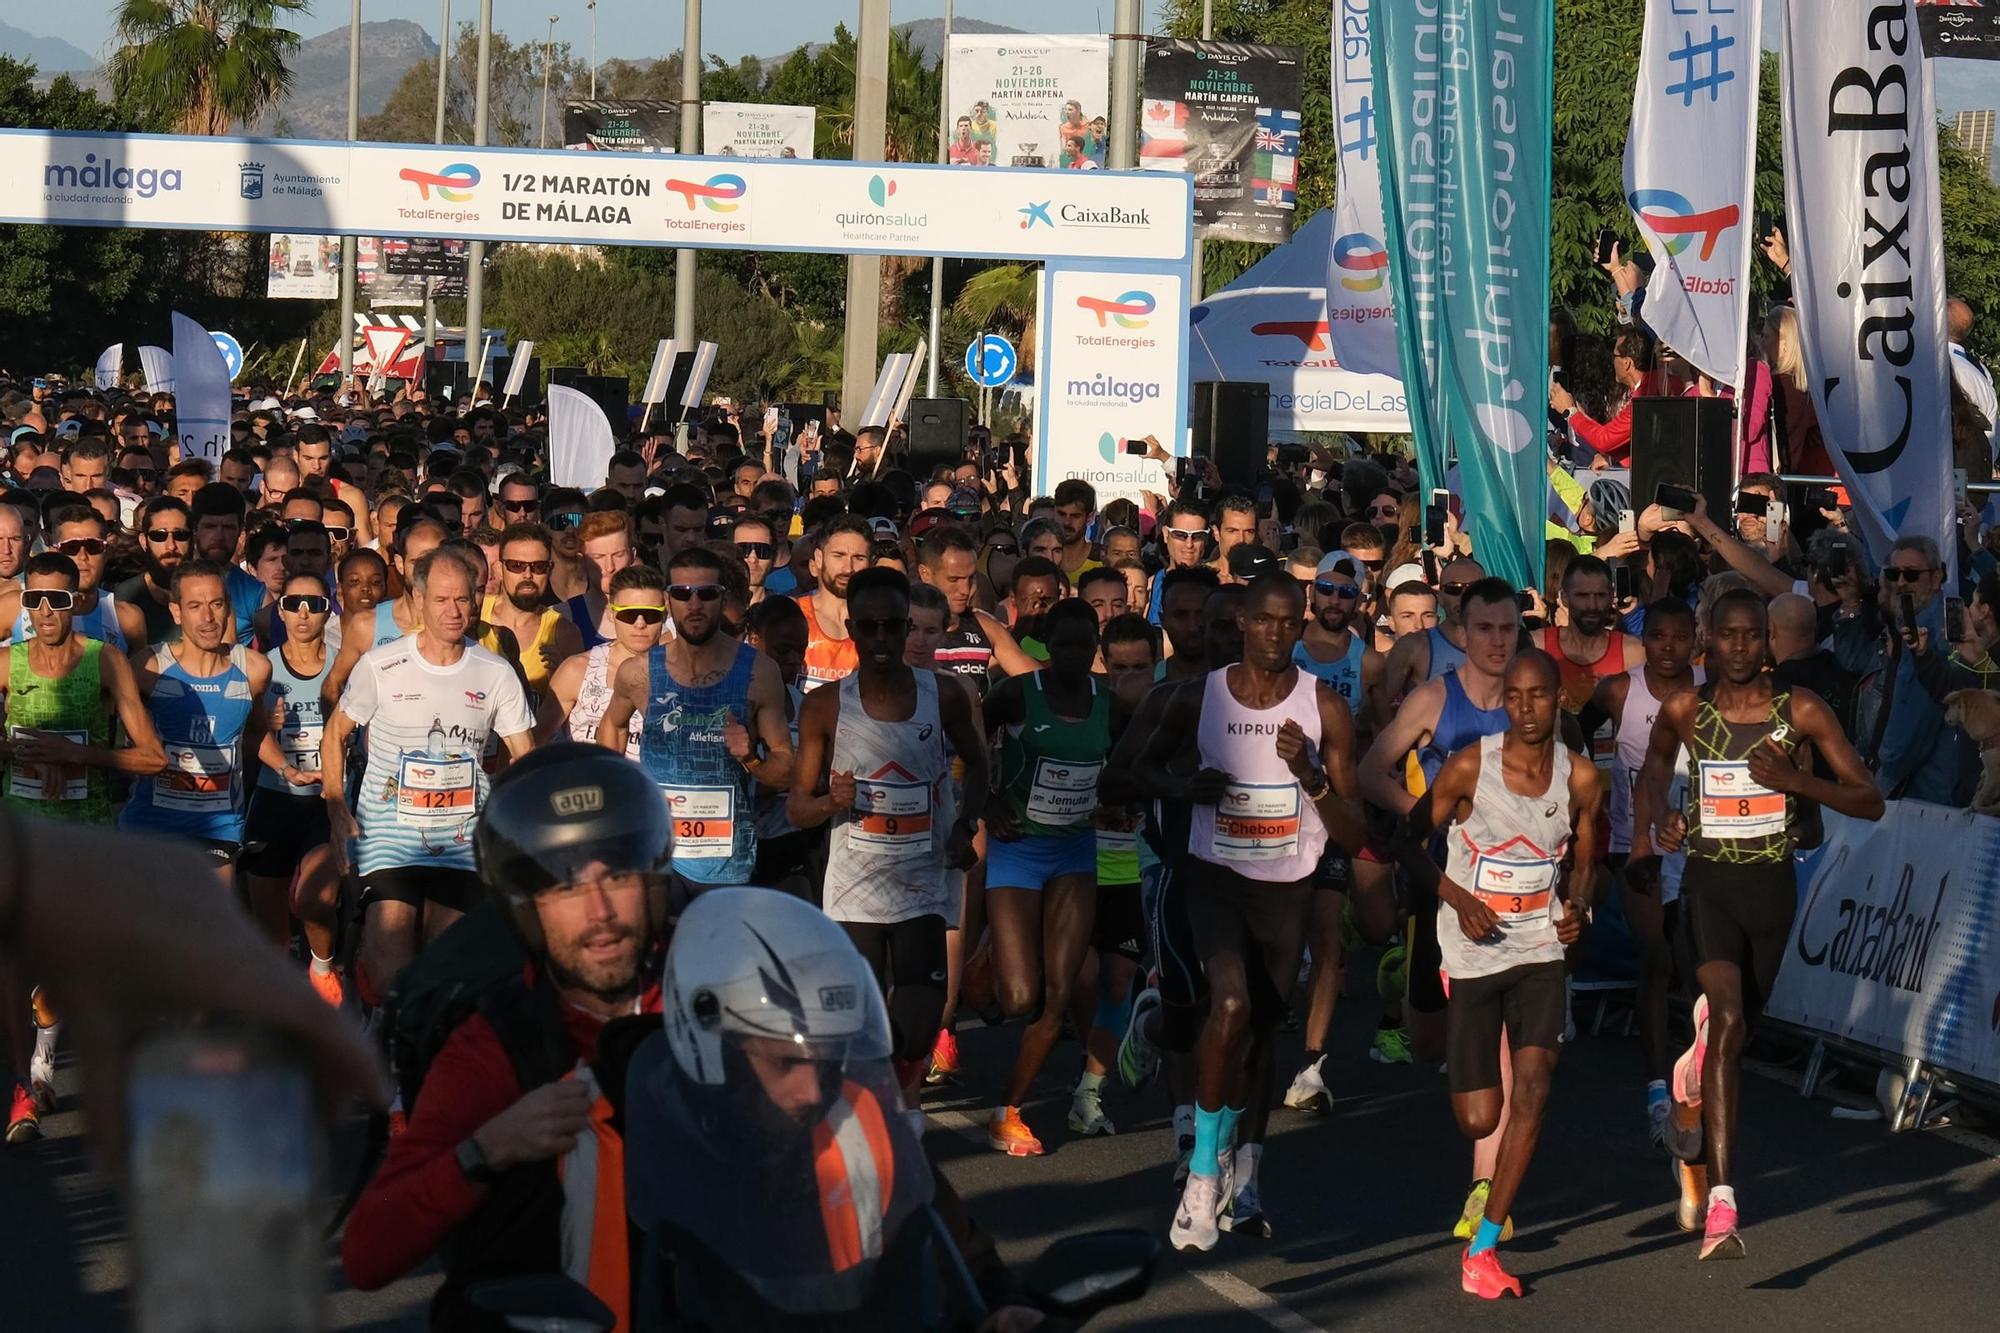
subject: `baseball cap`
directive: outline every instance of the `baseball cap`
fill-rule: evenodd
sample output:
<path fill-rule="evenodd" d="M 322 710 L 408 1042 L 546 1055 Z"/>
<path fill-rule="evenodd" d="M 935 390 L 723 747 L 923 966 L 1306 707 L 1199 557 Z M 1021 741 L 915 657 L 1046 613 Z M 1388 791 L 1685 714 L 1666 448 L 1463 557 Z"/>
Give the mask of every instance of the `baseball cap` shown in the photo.
<path fill-rule="evenodd" d="M 888 537 L 893 538 L 898 535 L 897 526 L 893 520 L 882 516 L 876 516 L 869 519 L 870 526 L 877 537 Z"/>
<path fill-rule="evenodd" d="M 24 437 L 33 437 L 36 443 L 41 443 L 41 433 L 35 427 L 23 425 L 17 427 L 10 433 L 9 446 L 11 448 L 20 443 Z"/>
<path fill-rule="evenodd" d="M 1247 581 L 1260 575 L 1278 570 L 1281 565 L 1276 555 L 1263 546 L 1253 543 L 1245 543 L 1232 549 L 1228 558 L 1229 570 L 1232 576 Z"/>
<path fill-rule="evenodd" d="M 1316 576 L 1323 577 L 1332 573 L 1338 573 L 1354 579 L 1358 582 L 1362 579 L 1362 571 L 1350 556 L 1342 550 L 1323 556 L 1316 569 Z"/>
<path fill-rule="evenodd" d="M 81 435 L 83 422 L 77 418 L 71 418 L 60 423 L 54 429 L 54 435 L 74 438 Z"/>
<path fill-rule="evenodd" d="M 909 530 L 912 537 L 921 538 L 931 531 L 943 524 L 954 521 L 955 516 L 950 510 L 939 508 L 930 508 L 919 511 L 911 520 Z"/>
<path fill-rule="evenodd" d="M 292 410 L 290 414 L 295 420 L 302 420 L 316 422 L 320 419 L 317 411 L 309 405 L 305 405 Z"/>
<path fill-rule="evenodd" d="M 1425 582 L 1425 576 L 1422 566 L 1416 563 L 1406 563 L 1389 572 L 1385 586 L 1392 590 L 1399 588 L 1409 582 Z"/>

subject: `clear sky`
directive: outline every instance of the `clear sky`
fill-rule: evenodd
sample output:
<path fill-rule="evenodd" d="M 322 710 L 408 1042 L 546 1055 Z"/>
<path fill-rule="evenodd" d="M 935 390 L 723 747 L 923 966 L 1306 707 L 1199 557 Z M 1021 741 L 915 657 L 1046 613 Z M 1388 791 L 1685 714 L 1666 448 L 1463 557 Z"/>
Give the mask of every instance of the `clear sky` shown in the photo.
<path fill-rule="evenodd" d="M 802 43 L 827 40 L 840 20 L 856 26 L 859 0 L 710 0 L 703 9 L 703 50 L 731 59 L 745 55 L 780 55 Z M 599 0 L 596 12 L 599 59 L 660 57 L 680 48 L 684 10 L 681 0 Z M 961 0 L 955 12 L 1021 29 L 1057 32 L 1108 31 L 1114 0 Z M 106 43 L 117 0 L 70 0 L 67 4 L 26 8 L 7 14 L 7 21 L 29 32 L 62 38 L 94 54 Z M 517 36 L 542 36 L 550 15 L 558 15 L 557 39 L 569 41 L 578 54 L 587 57 L 591 22 L 583 0 L 494 0 L 495 27 Z M 440 0 L 362 0 L 362 20 L 409 19 L 435 33 L 441 10 Z M 347 23 L 351 8 L 341 0 L 313 0 L 311 11 L 295 25 L 301 35 L 312 36 Z M 890 0 L 892 22 L 942 17 L 945 0 Z M 478 0 L 451 0 L 452 23 L 477 20 Z M 1163 8 L 1161 0 L 1142 0 L 1149 30 Z"/>

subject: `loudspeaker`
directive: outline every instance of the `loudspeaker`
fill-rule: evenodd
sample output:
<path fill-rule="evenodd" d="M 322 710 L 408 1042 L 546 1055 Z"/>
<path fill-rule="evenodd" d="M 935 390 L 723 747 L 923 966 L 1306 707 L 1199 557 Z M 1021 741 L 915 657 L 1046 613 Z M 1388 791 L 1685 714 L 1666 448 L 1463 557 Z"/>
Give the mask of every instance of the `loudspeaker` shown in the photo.
<path fill-rule="evenodd" d="M 549 384 L 573 388 L 591 398 L 604 412 L 617 439 L 623 441 L 632 429 L 628 420 L 629 402 L 629 380 L 623 376 L 603 376 L 591 375 L 576 367 L 553 367 L 549 372 Z"/>
<path fill-rule="evenodd" d="M 1264 468 L 1268 442 L 1270 388 L 1267 383 L 1199 382 L 1193 384 L 1191 455 L 1213 459 L 1225 487 L 1247 489 L 1255 485 Z"/>
<path fill-rule="evenodd" d="M 455 404 L 469 393 L 472 368 L 462 361 L 426 361 L 424 369 L 424 386 L 426 394 L 434 399 L 449 395 Z"/>
<path fill-rule="evenodd" d="M 910 401 L 907 419 L 908 437 L 907 467 L 920 480 L 938 466 L 955 466 L 964 460 L 969 424 L 969 402 L 959 398 L 915 398 Z"/>
<path fill-rule="evenodd" d="M 1631 498 L 1636 510 L 1652 503 L 1657 487 L 1663 483 L 1691 488 L 1706 498 L 1710 514 L 1725 525 L 1732 508 L 1734 411 L 1730 399 L 1693 397 L 1642 397 L 1632 400 L 1632 426 Z"/>
<path fill-rule="evenodd" d="M 516 408 L 541 404 L 544 396 L 540 375 L 539 357 L 530 356 L 527 361 L 521 390 L 512 400 L 510 407 Z M 502 357 L 491 360 L 488 369 L 488 378 L 493 387 L 495 404 L 506 400 L 505 388 L 512 369 L 512 357 Z"/>

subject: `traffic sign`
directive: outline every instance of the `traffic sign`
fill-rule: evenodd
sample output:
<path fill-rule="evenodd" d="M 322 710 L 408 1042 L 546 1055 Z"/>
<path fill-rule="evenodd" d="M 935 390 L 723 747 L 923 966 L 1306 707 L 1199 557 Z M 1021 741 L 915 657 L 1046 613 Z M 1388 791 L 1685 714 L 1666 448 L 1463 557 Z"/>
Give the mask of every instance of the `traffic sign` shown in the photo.
<path fill-rule="evenodd" d="M 1006 338 L 995 334 L 985 334 L 968 346 L 965 358 L 966 373 L 981 388 L 1001 388 L 1011 382 L 1019 365 L 1015 349 Z"/>
<path fill-rule="evenodd" d="M 244 354 L 239 342 L 229 333 L 212 330 L 210 335 L 223 355 L 232 383 L 243 370 Z"/>

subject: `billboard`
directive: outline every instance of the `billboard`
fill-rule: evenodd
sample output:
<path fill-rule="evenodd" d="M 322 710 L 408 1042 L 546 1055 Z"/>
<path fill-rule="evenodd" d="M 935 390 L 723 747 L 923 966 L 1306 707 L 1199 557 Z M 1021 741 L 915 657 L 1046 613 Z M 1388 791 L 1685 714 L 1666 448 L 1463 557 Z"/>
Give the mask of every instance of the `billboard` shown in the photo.
<path fill-rule="evenodd" d="M 291 233 L 281 233 L 270 236 L 267 276 L 267 298 L 333 300 L 338 297 L 341 259 L 341 239 L 337 236 Z"/>
<path fill-rule="evenodd" d="M 564 147 L 572 150 L 672 153 L 677 150 L 679 118 L 677 104 L 669 100 L 636 99 L 619 101 L 567 100 L 564 105 Z"/>
<path fill-rule="evenodd" d="M 1301 51 L 1297 48 L 1148 37 L 1140 125 L 1139 161 L 1142 168 L 1194 175 L 1197 236 L 1279 244 L 1289 238 L 1295 206 L 1299 144 Z"/>
<path fill-rule="evenodd" d="M 379 306 L 410 306 L 423 304 L 426 278 L 436 278 L 435 295 L 458 298 L 465 296 L 467 241 L 455 238 L 387 238 L 364 236 L 357 238 L 356 285 L 371 304 Z M 339 297 L 341 237 L 315 234 L 281 233 L 271 237 L 267 277 L 267 296 L 275 298 L 331 300 Z"/>
<path fill-rule="evenodd" d="M 1103 36 L 956 34 L 951 36 L 948 101 L 954 124 L 948 144 L 948 162 L 959 165 L 1100 169 L 1104 167 L 1108 141 L 1109 38 Z"/>
<path fill-rule="evenodd" d="M 798 159 L 811 159 L 814 155 L 816 109 L 811 106 L 796 106 L 714 102 L 703 105 L 703 150 L 706 155 Z"/>
<path fill-rule="evenodd" d="M 2000 2 L 1977 0 L 1914 0 L 1925 52 L 1927 56 L 2000 60 Z"/>

